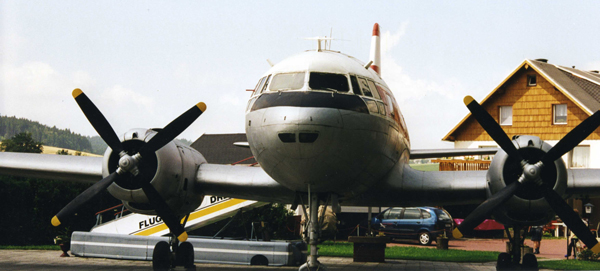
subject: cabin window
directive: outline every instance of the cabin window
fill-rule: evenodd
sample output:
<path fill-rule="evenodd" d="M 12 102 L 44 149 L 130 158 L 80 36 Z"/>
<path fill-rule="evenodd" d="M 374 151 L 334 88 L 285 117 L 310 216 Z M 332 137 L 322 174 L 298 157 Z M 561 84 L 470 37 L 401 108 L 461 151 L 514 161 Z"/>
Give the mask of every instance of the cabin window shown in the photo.
<path fill-rule="evenodd" d="M 279 91 L 296 90 L 300 89 L 304 86 L 305 72 L 299 72 L 297 73 L 288 73 L 278 74 L 274 75 L 269 86 L 269 91 Z"/>
<path fill-rule="evenodd" d="M 587 168 L 589 167 L 590 151 L 590 146 L 576 146 L 574 149 L 569 152 L 570 154 L 570 158 L 569 165 L 570 167 Z"/>
<path fill-rule="evenodd" d="M 565 104 L 555 104 L 557 105 L 553 105 L 553 124 L 567 124 L 567 105 Z"/>
<path fill-rule="evenodd" d="M 375 84 L 373 81 L 369 80 L 368 79 L 368 83 L 371 93 L 372 93 L 374 98 L 379 99 L 381 99 Z"/>
<path fill-rule="evenodd" d="M 500 106 L 499 110 L 500 115 L 499 124 L 502 125 L 512 125 L 513 114 L 512 113 L 512 106 Z"/>
<path fill-rule="evenodd" d="M 351 81 L 352 87 L 354 94 L 359 95 L 363 95 L 360 89 L 360 88 L 357 77 L 355 76 L 351 76 Z"/>
<path fill-rule="evenodd" d="M 342 74 L 327 73 L 311 72 L 309 80 L 309 87 L 314 90 L 338 91 L 339 92 L 349 92 L 349 87 L 348 80 L 346 76 Z"/>
<path fill-rule="evenodd" d="M 527 78 L 527 82 L 528 86 L 536 86 L 537 84 L 536 76 L 535 74 L 533 75 L 528 75 Z"/>
<path fill-rule="evenodd" d="M 373 97 L 373 96 L 369 87 L 367 80 L 362 78 L 360 78 L 358 79 L 360 87 L 360 88 L 364 96 Z"/>

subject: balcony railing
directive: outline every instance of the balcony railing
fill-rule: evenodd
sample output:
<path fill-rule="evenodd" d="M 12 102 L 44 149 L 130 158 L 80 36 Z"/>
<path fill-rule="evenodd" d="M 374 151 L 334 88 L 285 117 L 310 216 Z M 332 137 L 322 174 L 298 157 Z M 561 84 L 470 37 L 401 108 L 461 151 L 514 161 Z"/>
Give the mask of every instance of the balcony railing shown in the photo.
<path fill-rule="evenodd" d="M 488 170 L 491 162 L 491 160 L 443 160 L 439 159 L 437 160 L 432 160 L 431 163 L 439 163 L 439 171 L 467 171 L 484 170 Z"/>

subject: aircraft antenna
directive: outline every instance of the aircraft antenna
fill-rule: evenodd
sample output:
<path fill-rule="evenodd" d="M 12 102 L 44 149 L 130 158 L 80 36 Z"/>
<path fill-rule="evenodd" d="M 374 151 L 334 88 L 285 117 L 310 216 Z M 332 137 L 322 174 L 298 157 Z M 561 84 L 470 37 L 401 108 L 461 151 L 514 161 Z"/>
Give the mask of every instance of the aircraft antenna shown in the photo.
<path fill-rule="evenodd" d="M 331 39 L 329 43 L 329 49 L 327 50 L 331 50 L 331 45 L 333 40 L 332 29 L 331 27 L 330 30 L 330 35 Z"/>

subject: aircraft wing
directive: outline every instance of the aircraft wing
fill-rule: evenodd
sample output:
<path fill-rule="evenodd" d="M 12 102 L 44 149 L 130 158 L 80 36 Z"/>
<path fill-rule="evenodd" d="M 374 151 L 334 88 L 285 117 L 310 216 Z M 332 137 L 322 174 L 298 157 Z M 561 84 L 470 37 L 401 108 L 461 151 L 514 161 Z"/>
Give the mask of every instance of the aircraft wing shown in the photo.
<path fill-rule="evenodd" d="M 295 192 L 283 186 L 270 177 L 262 168 L 256 167 L 225 165 L 210 164 L 201 164 L 197 172 L 197 181 L 203 192 L 210 195 L 216 195 L 237 198 L 268 202 L 293 203 L 295 196 Z"/>
<path fill-rule="evenodd" d="M 457 149 L 416 149 L 410 150 L 410 158 L 413 159 L 435 158 L 444 157 L 463 156 L 480 155 L 494 155 L 500 148 L 477 148 L 479 149 L 471 148 L 459 148 Z"/>
<path fill-rule="evenodd" d="M 9 175 L 49 179 L 63 180 L 94 183 L 102 179 L 102 157 L 79 156 L 47 154 L 3 152 L 0 155 L 0 174 L 5 175 Z"/>
<path fill-rule="evenodd" d="M 388 174 L 384 180 L 356 198 L 352 199 L 344 205 L 369 206 L 421 206 L 444 205 L 479 204 L 487 199 L 487 171 L 422 171 L 411 168 L 409 165 L 398 163 L 396 167 Z M 600 197 L 600 169 L 567 169 L 567 176 L 568 180 L 565 193 L 568 197 L 577 196 Z"/>

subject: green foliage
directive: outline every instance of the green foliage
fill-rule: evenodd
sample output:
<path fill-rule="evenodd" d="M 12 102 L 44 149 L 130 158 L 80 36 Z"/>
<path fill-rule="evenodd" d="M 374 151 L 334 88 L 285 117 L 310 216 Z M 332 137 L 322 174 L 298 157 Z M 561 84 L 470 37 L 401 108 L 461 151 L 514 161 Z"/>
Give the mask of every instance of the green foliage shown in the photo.
<path fill-rule="evenodd" d="M 60 150 L 56 152 L 58 153 L 55 154 L 60 155 L 69 155 L 69 152 L 67 150 L 63 149 Z"/>
<path fill-rule="evenodd" d="M 68 182 L 6 176 L 0 176 L 0 206 L 4 206 L 0 210 L 0 230 L 3 234 L 0 240 L 0 245 L 45 245 L 54 244 L 53 239 L 58 235 L 65 234 L 65 227 L 70 227 L 70 230 L 89 231 L 95 223 L 95 213 L 109 206 L 117 205 L 119 201 L 115 199 L 106 192 L 102 193 L 97 199 L 84 206 L 78 211 L 77 215 L 59 227 L 53 227 L 50 222 L 51 218 L 63 207 L 78 195 L 90 186 L 90 184 Z"/>
<path fill-rule="evenodd" d="M 252 222 L 267 222 L 273 239 L 294 239 L 299 238 L 287 229 L 294 226 L 289 224 L 293 217 L 293 212 L 285 207 L 285 205 L 272 203 L 243 212 L 242 214 L 234 218 L 235 220 L 230 224 L 226 230 L 219 235 L 219 237 L 235 237 L 250 238 L 250 235 L 252 227 Z M 205 227 L 201 228 L 190 233 L 190 235 L 213 236 L 229 222 L 229 218 Z"/>
<path fill-rule="evenodd" d="M 69 129 L 59 129 L 55 127 L 50 127 L 37 122 L 21 118 L 2 116 L 0 116 L 0 137 L 6 138 L 10 138 L 20 133 L 26 132 L 31 134 L 31 137 L 38 142 L 44 142 L 45 145 L 78 150 L 88 152 L 92 152 L 92 147 L 88 138 L 70 131 Z"/>
<path fill-rule="evenodd" d="M 470 251 L 450 249 L 448 250 L 439 250 L 430 248 L 416 247 L 406 247 L 395 246 L 385 248 L 385 259 L 392 259 L 418 260 L 431 261 L 462 262 L 485 262 L 496 261 L 499 252 L 479 251 Z M 319 255 L 323 256 L 346 257 L 352 257 L 353 253 L 353 244 L 348 242 L 337 242 L 327 241 L 320 245 L 319 246 Z"/>
<path fill-rule="evenodd" d="M 92 149 L 92 153 L 97 154 L 103 155 L 106 150 L 108 146 L 100 136 L 91 136 L 93 137 L 88 137 L 88 139 L 91 145 Z"/>
<path fill-rule="evenodd" d="M 33 139 L 31 134 L 23 132 L 16 135 L 9 139 L 4 140 L 0 145 L 0 151 L 14 152 L 37 153 L 42 153 L 42 148 L 43 142 L 38 142 Z"/>

